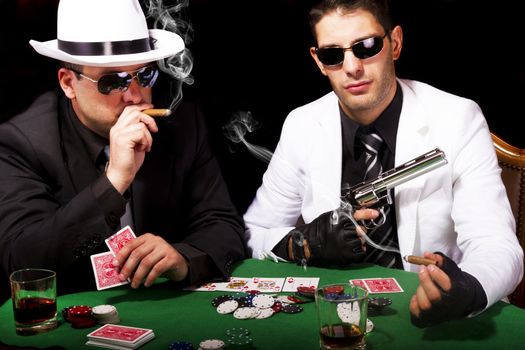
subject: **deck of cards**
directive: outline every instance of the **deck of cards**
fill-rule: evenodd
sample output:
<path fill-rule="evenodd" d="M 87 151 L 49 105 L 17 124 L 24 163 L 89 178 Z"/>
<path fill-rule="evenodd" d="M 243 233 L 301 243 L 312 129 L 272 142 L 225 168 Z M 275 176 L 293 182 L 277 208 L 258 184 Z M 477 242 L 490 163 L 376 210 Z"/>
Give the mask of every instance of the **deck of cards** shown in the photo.
<path fill-rule="evenodd" d="M 128 349 L 136 349 L 156 336 L 151 329 L 140 328 L 136 327 L 122 326 L 111 324 L 107 324 L 86 335 L 88 339 L 86 345 L 94 346 L 111 349 L 123 350 Z"/>
<path fill-rule="evenodd" d="M 96 282 L 97 290 L 101 290 L 118 286 L 128 284 L 130 280 L 124 281 L 120 281 L 118 269 L 112 264 L 113 259 L 123 246 L 130 241 L 136 238 L 136 236 L 130 226 L 126 226 L 105 240 L 106 243 L 110 250 L 110 251 L 92 255 L 91 260 Z"/>

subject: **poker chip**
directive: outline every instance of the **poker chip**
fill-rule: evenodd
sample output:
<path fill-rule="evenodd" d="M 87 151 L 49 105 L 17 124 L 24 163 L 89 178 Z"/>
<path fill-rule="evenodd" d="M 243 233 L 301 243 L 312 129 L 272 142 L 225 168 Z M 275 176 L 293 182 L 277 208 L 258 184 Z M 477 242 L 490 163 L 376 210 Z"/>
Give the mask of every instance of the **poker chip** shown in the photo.
<path fill-rule="evenodd" d="M 344 290 L 344 286 L 342 285 L 333 285 L 335 286 L 331 286 L 325 287 L 323 289 L 323 293 L 326 297 L 327 294 L 334 294 L 338 295 L 343 294 Z"/>
<path fill-rule="evenodd" d="M 217 339 L 209 339 L 207 340 L 201 341 L 199 345 L 199 349 L 206 350 L 220 349 L 224 349 L 225 348 L 225 344 L 224 341 Z"/>
<path fill-rule="evenodd" d="M 168 350 L 194 350 L 193 344 L 187 341 L 175 341 L 168 346 Z"/>
<path fill-rule="evenodd" d="M 246 336 L 250 334 L 250 332 L 248 329 L 241 327 L 226 329 L 226 335 L 230 338 L 241 337 Z"/>
<path fill-rule="evenodd" d="M 217 307 L 217 312 L 220 314 L 228 314 L 234 312 L 238 307 L 238 303 L 237 301 L 232 299 L 233 300 L 229 300 L 225 301 L 222 303 Z"/>
<path fill-rule="evenodd" d="M 303 311 L 303 309 L 301 306 L 294 304 L 290 304 L 286 305 L 283 305 L 281 310 L 283 313 L 292 314 L 298 313 Z"/>
<path fill-rule="evenodd" d="M 282 303 L 278 301 L 276 301 L 272 307 L 272 309 L 274 312 L 275 313 L 281 312 L 282 308 Z"/>
<path fill-rule="evenodd" d="M 253 340 L 251 337 L 247 336 L 244 336 L 240 337 L 227 339 L 227 349 L 230 350 L 245 350 L 252 349 Z"/>
<path fill-rule="evenodd" d="M 245 296 L 234 299 L 238 302 L 238 306 L 241 307 L 249 307 L 253 306 L 252 303 L 252 298 L 248 298 Z"/>
<path fill-rule="evenodd" d="M 274 313 L 275 312 L 271 309 L 273 308 L 266 308 L 262 309 L 259 309 L 259 311 L 258 315 L 254 318 L 259 319 L 265 319 L 271 317 Z"/>
<path fill-rule="evenodd" d="M 269 308 L 271 308 L 275 302 L 274 298 L 272 296 L 261 294 L 254 296 L 252 300 L 252 305 L 255 307 L 264 309 Z"/>
<path fill-rule="evenodd" d="M 212 300 L 212 306 L 216 308 L 225 301 L 235 299 L 230 295 L 222 295 L 217 297 Z"/>
<path fill-rule="evenodd" d="M 256 308 L 252 307 L 245 307 L 241 308 L 238 308 L 233 314 L 233 316 L 237 319 L 249 319 L 253 317 L 255 313 Z"/>
<path fill-rule="evenodd" d="M 366 333 L 369 333 L 373 331 L 374 327 L 374 326 L 373 322 L 369 319 L 367 317 L 366 326 Z"/>
<path fill-rule="evenodd" d="M 106 324 L 110 323 L 112 324 L 119 323 L 120 319 L 116 307 L 112 305 L 99 305 L 92 308 L 93 315 L 97 323 L 102 324 Z"/>
<path fill-rule="evenodd" d="M 76 305 L 78 306 L 73 306 L 68 309 L 67 314 L 67 320 L 71 323 L 74 328 L 86 328 L 95 325 L 95 319 L 92 312 L 92 308 L 90 306 L 82 305 Z"/>
<path fill-rule="evenodd" d="M 359 320 L 361 314 L 358 302 L 343 302 L 338 304 L 336 308 L 338 316 L 343 322 L 354 324 L 359 324 Z"/>

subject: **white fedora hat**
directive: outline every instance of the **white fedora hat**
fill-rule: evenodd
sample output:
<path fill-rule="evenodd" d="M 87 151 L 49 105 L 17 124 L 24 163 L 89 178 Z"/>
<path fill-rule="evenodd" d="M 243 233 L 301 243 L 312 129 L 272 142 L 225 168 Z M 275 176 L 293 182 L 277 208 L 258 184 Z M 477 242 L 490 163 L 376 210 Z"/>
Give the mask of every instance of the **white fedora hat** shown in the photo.
<path fill-rule="evenodd" d="M 184 49 L 184 42 L 180 36 L 170 31 L 155 29 L 148 30 L 145 16 L 137 0 L 61 0 L 58 7 L 57 26 L 57 39 L 44 42 L 30 40 L 30 44 L 39 54 L 70 63 L 82 65 L 110 67 L 131 65 L 156 61 L 176 54 Z"/>

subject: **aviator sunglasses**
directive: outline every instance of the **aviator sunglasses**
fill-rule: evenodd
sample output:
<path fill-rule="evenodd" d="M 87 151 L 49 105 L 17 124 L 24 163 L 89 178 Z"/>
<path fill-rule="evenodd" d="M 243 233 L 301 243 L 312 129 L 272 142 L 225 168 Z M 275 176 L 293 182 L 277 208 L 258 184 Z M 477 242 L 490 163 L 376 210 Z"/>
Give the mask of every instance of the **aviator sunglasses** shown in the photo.
<path fill-rule="evenodd" d="M 320 62 L 327 66 L 335 66 L 343 63 L 345 55 L 345 51 L 349 50 L 353 52 L 354 56 L 360 59 L 366 59 L 374 56 L 382 51 L 384 39 L 387 34 L 381 36 L 375 36 L 357 42 L 347 48 L 336 47 L 316 48 L 314 49 Z"/>
<path fill-rule="evenodd" d="M 130 73 L 126 72 L 117 72 L 103 75 L 97 80 L 91 78 L 78 71 L 70 69 L 82 77 L 94 83 L 97 83 L 97 87 L 99 92 L 105 95 L 115 92 L 126 92 L 134 77 L 140 85 L 145 88 L 151 88 L 155 83 L 159 73 L 157 68 L 149 66 L 146 66 Z"/>

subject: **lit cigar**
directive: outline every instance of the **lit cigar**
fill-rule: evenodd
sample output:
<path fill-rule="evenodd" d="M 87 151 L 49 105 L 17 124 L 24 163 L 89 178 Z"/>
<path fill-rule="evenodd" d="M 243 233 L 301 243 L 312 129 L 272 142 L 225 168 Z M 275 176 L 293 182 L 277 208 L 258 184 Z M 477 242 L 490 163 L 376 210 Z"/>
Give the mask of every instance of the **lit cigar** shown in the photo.
<path fill-rule="evenodd" d="M 142 112 L 152 117 L 166 117 L 170 116 L 172 112 L 171 111 L 170 109 L 146 109 L 142 111 Z"/>
<path fill-rule="evenodd" d="M 406 256 L 404 256 L 403 259 L 409 263 L 413 264 L 422 265 L 426 265 L 424 266 L 431 265 L 436 265 L 436 261 L 422 257 L 418 256 L 410 255 Z"/>

